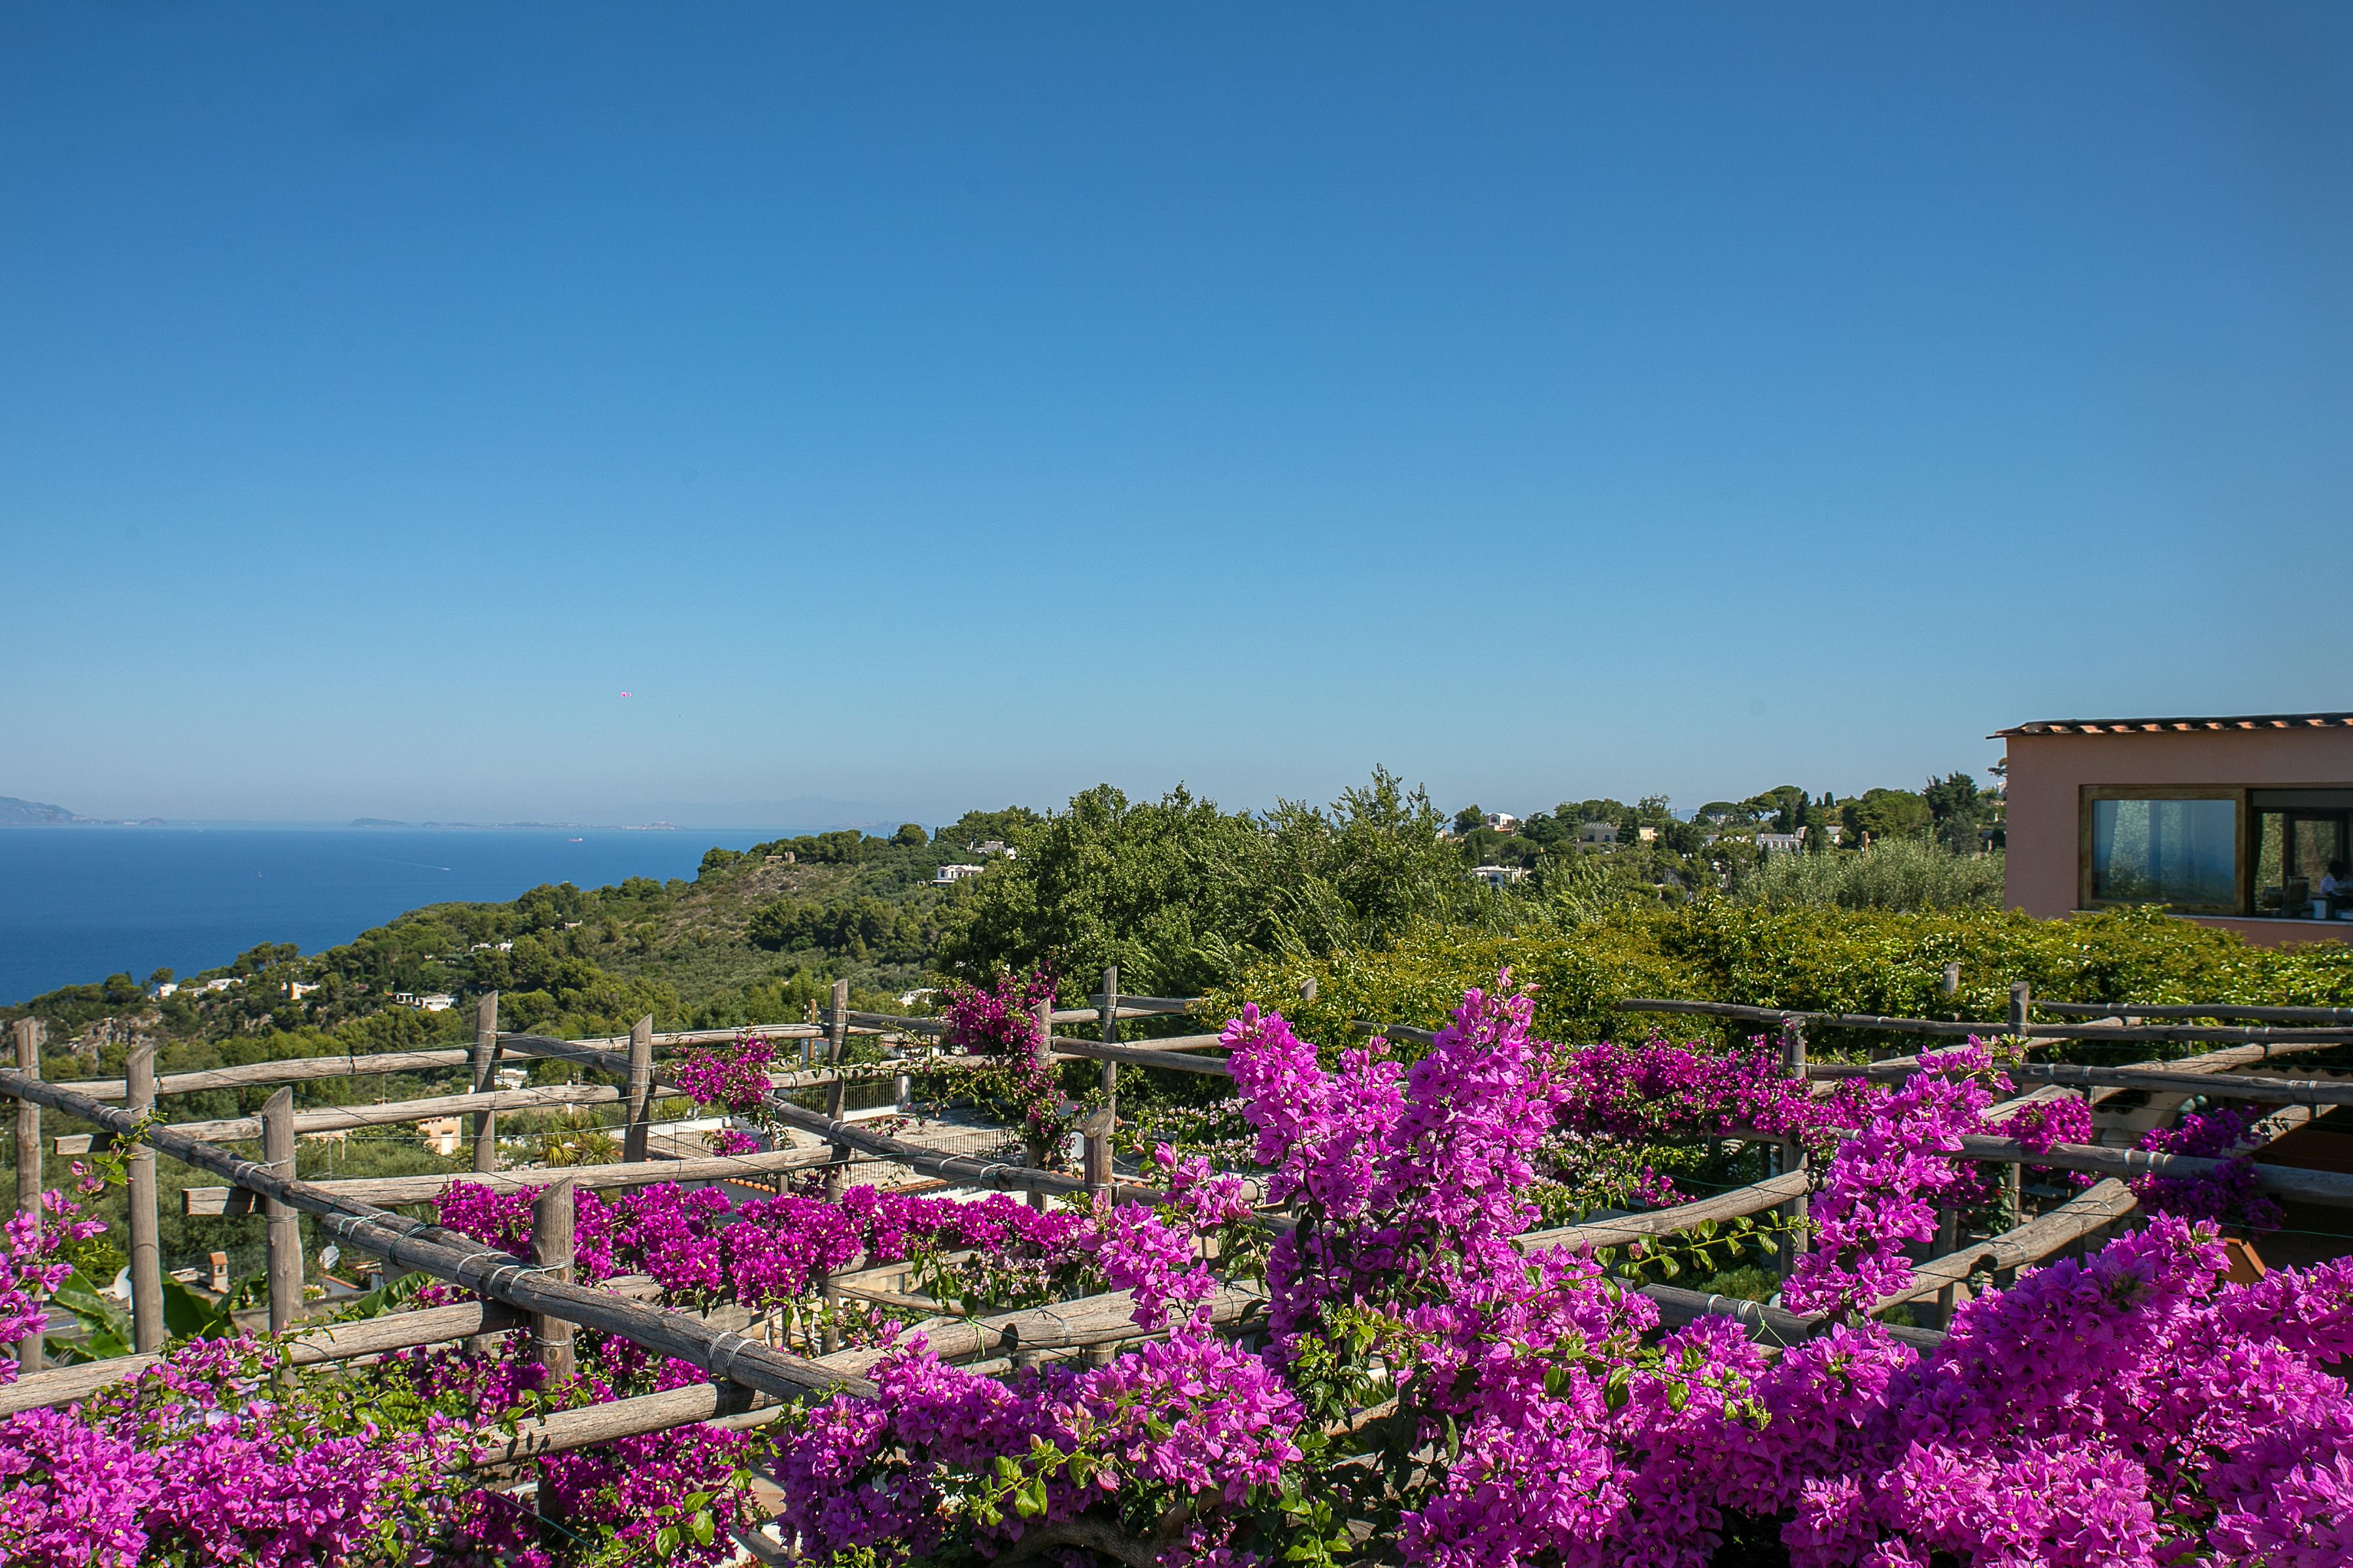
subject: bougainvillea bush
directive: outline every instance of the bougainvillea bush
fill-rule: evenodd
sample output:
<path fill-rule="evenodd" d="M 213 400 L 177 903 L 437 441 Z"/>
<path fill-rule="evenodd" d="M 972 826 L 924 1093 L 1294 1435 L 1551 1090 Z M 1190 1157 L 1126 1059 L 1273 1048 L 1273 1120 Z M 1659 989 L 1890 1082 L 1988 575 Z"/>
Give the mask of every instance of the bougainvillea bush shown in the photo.
<path fill-rule="evenodd" d="M 1937 1340 L 1898 1337 L 1872 1314 L 1905 1287 L 1940 1208 L 1994 1212 L 1986 1171 L 1957 1157 L 1967 1135 L 1998 1131 L 2037 1152 L 2090 1133 L 2080 1100 L 2017 1100 L 1983 1046 L 1932 1053 L 1907 1081 L 1813 1094 L 1768 1052 L 1548 1043 L 1533 1035 L 1531 998 L 1504 987 L 1464 994 L 1450 1026 L 1410 1062 L 1376 1037 L 1321 1056 L 1280 1016 L 1248 1007 L 1225 1030 L 1250 1180 L 1187 1150 L 1155 1151 L 1155 1204 L 1074 1200 L 1045 1215 L 1002 1196 L 970 1203 L 856 1187 L 832 1202 L 813 1188 L 744 1204 L 670 1185 L 575 1198 L 582 1277 L 650 1274 L 677 1306 L 740 1304 L 779 1314 L 806 1351 L 827 1328 L 875 1382 L 875 1396 L 818 1399 L 756 1435 L 683 1428 L 543 1460 L 528 1490 L 466 1464 L 482 1432 L 534 1412 L 678 1386 L 706 1374 L 584 1331 L 579 1374 L 557 1386 L 512 1343 L 496 1357 L 444 1348 L 295 1380 L 271 1365 L 266 1346 L 198 1342 L 110 1395 L 0 1423 L 0 1562 L 38 1563 L 718 1564 L 757 1513 L 746 1479 L 759 1466 L 783 1491 L 775 1528 L 799 1560 L 840 1568 L 1039 1563 L 1180 1568 L 1358 1563 L 1482 1568 L 1792 1564 L 1794 1568 L 2318 1567 L 2353 1563 L 2353 1261 L 2231 1283 L 2217 1226 L 2263 1217 L 2244 1159 L 2201 1181 L 2145 1180 L 2137 1230 L 1966 1301 Z M 1667 1141 L 1761 1132 L 1797 1139 L 1820 1163 L 1810 1233 L 1782 1289 L 1790 1343 L 1760 1343 L 1723 1315 L 1671 1323 L 1630 1268 L 1529 1235 L 1570 1177 L 1659 1203 L 1674 1196 L 1639 1154 Z M 933 1299 L 975 1312 L 1124 1289 L 1139 1339 L 1089 1358 L 992 1369 L 943 1363 L 911 1308 L 826 1304 L 828 1272 L 898 1261 Z M 67 1207 L 11 1229 L 0 1278 L 0 1333 L 25 1321 L 74 1225 Z M 441 1223 L 520 1256 L 531 1222 L 523 1195 L 459 1185 L 440 1202 Z M 2212 1112 L 2166 1131 L 2151 1147 L 2232 1158 L 2251 1142 L 2248 1118 Z"/>
<path fill-rule="evenodd" d="M 2061 1261 L 1965 1305 L 1932 1352 L 1895 1339 L 1862 1310 L 1909 1275 L 1895 1246 L 1962 1176 L 1951 1156 L 1989 1109 L 1983 1058 L 1962 1051 L 1899 1090 L 1854 1090 L 1850 1108 L 1871 1112 L 1831 1157 L 1820 1236 L 1790 1291 L 1822 1307 L 1825 1333 L 1773 1354 L 1722 1317 L 1662 1331 L 1658 1307 L 1577 1253 L 1514 1245 L 1535 1215 L 1524 1193 L 1564 1111 L 1598 1117 L 1597 1079 L 1528 1036 L 1528 999 L 1472 992 L 1430 1051 L 1408 1069 L 1374 1043 L 1344 1050 L 1331 1069 L 1276 1016 L 1249 1010 L 1228 1029 L 1235 1076 L 1271 1191 L 1293 1215 L 1264 1264 L 1267 1312 L 1255 1349 L 1213 1332 L 1206 1307 L 1219 1289 L 1195 1242 L 1240 1202 L 1229 1179 L 1180 1165 L 1169 1205 L 1099 1212 L 1095 1256 L 1166 1340 L 1098 1367 L 1039 1366 L 1001 1382 L 942 1364 L 912 1335 L 878 1368 L 879 1398 L 834 1400 L 809 1412 L 778 1442 L 789 1531 L 819 1560 L 1017 1561 L 1072 1552 L 1136 1565 L 1364 1560 L 1487 1568 L 1502 1565 L 1788 1562 L 1801 1565 L 2344 1563 L 2353 1547 L 2353 1403 L 2331 1368 L 2353 1348 L 2353 1266 L 2338 1264 L 2232 1286 L 2213 1229 L 2173 1214 L 2080 1261 Z"/>

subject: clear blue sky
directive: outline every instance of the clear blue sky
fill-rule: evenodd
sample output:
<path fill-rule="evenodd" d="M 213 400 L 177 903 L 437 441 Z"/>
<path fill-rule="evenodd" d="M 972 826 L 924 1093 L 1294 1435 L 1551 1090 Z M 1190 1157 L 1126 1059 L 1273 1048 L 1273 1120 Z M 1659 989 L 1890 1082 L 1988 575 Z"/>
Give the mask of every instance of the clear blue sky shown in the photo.
<path fill-rule="evenodd" d="M 1843 793 L 1995 759 L 1988 731 L 2031 717 L 2353 707 L 2353 8 L 2105 5 L 1601 6 L 13 5 L 0 18 L 1 791 L 106 815 L 794 822 L 1055 802 L 1100 779 L 1151 794 L 1182 780 L 1233 805 L 1329 795 L 1384 763 L 1455 806 L 1667 792 L 1684 806 L 1788 781 Z"/>

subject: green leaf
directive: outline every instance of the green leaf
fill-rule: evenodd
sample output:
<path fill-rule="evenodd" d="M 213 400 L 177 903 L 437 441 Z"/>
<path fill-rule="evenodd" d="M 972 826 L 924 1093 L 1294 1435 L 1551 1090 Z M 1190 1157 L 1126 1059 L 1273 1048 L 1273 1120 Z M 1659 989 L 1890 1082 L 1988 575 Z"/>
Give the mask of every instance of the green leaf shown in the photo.
<path fill-rule="evenodd" d="M 219 1337 L 228 1331 L 231 1323 L 225 1303 L 216 1304 L 199 1296 L 179 1280 L 167 1274 L 161 1280 L 164 1331 L 168 1338 Z"/>
<path fill-rule="evenodd" d="M 84 1276 L 76 1270 L 51 1293 L 51 1302 L 70 1313 L 80 1323 L 88 1342 L 87 1351 L 94 1359 L 128 1354 L 135 1340 L 130 1317 L 103 1298 Z"/>

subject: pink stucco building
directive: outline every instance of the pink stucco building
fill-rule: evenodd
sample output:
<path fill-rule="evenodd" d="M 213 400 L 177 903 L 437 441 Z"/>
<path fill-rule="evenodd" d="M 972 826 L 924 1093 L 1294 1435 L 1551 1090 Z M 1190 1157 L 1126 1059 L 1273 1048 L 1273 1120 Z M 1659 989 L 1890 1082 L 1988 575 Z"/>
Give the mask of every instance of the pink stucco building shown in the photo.
<path fill-rule="evenodd" d="M 2000 731 L 2008 756 L 2006 902 L 2038 917 L 2128 903 L 2163 903 L 2179 914 L 2266 943 L 2318 940 L 2353 941 L 2353 894 L 2328 899 L 2323 883 L 2332 875 L 2353 885 L 2345 863 L 2353 854 L 2353 712 L 2242 717 L 2051 721 Z"/>

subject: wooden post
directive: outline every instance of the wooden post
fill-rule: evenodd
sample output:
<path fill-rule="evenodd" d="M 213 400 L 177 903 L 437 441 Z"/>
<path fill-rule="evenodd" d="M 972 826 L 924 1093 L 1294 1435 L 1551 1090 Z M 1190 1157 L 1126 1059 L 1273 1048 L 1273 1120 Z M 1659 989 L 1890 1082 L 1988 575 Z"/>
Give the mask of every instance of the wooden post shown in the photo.
<path fill-rule="evenodd" d="M 1036 1035 L 1033 1059 L 1040 1069 L 1049 1073 L 1052 1072 L 1051 1022 L 1052 1000 L 1050 995 L 1036 1004 L 1034 1013 Z M 1032 1164 L 1044 1165 L 1051 1156 L 1052 1149 L 1033 1145 L 1026 1145 Z M 1032 1191 L 1029 1195 L 1029 1205 L 1035 1210 L 1042 1212 L 1049 1206 L 1043 1193 Z"/>
<path fill-rule="evenodd" d="M 1113 1169 L 1113 1133 L 1116 1124 L 1116 1096 L 1118 1064 L 1107 1060 L 1101 1064 L 1101 1085 L 1105 1100 L 1099 1113 L 1102 1131 L 1088 1136 L 1084 1150 L 1085 1176 L 1091 1187 L 1100 1193 L 1111 1184 Z M 1104 1044 L 1116 1044 L 1119 1034 L 1117 1014 L 1120 970 L 1113 964 L 1103 971 L 1099 1034 Z"/>
<path fill-rule="evenodd" d="M 1948 1207 L 1938 1210 L 1938 1222 L 1936 1241 L 1936 1257 L 1946 1257 L 1958 1249 L 1958 1212 Z M 1938 1291 L 1936 1299 L 1937 1328 L 1949 1328 L 1957 1300 L 1956 1286 L 1947 1283 Z"/>
<path fill-rule="evenodd" d="M 269 1322 L 273 1333 L 285 1331 L 301 1313 L 304 1271 L 298 1212 L 281 1201 L 265 1197 L 266 1233 Z M 290 1180 L 296 1177 L 295 1145 L 291 1087 L 279 1089 L 262 1107 L 264 1161 L 271 1173 Z"/>
<path fill-rule="evenodd" d="M 542 1190 L 533 1201 L 531 1253 L 532 1264 L 564 1283 L 573 1280 L 575 1218 L 575 1184 L 568 1177 Z M 573 1324 L 568 1319 L 535 1313 L 531 1318 L 533 1356 L 546 1371 L 546 1387 L 556 1387 L 570 1381 L 576 1373 Z"/>
<path fill-rule="evenodd" d="M 1786 1279 L 1794 1267 L 1798 1248 L 1801 1245 L 1810 1210 L 1810 1197 L 1801 1194 L 1782 1206 L 1780 1211 L 1786 1228 L 1776 1256 L 1781 1276 Z M 1794 1018 L 1783 1020 L 1782 1055 L 1784 1072 L 1801 1084 L 1805 1084 L 1806 1048 L 1802 1024 Z M 1781 1166 L 1784 1173 L 1805 1170 L 1807 1162 L 1802 1143 L 1796 1137 L 1785 1136 L 1781 1142 Z"/>
<path fill-rule="evenodd" d="M 472 1088 L 474 1093 L 490 1093 L 494 1087 L 498 1053 L 498 993 L 491 991 L 478 999 L 477 1027 L 472 1060 Z M 471 1170 L 476 1173 L 491 1173 L 499 1169 L 496 1142 L 496 1111 L 482 1110 L 472 1113 Z"/>
<path fill-rule="evenodd" d="M 828 1114 L 837 1121 L 844 1113 L 847 1088 L 842 1077 L 848 1045 L 849 982 L 843 979 L 832 982 L 827 1022 L 828 1058 L 833 1074 L 827 1095 Z M 825 1320 L 821 1340 L 822 1353 L 831 1354 L 840 1350 L 839 1313 L 842 1300 L 828 1270 L 819 1283 Z M 831 1157 L 825 1168 L 825 1190 L 828 1201 L 839 1202 L 847 1184 L 847 1166 L 852 1152 L 847 1143 L 836 1141 L 831 1146 Z"/>
<path fill-rule="evenodd" d="M 30 1100 L 19 1099 L 16 1102 L 14 1129 L 17 1211 L 39 1223 L 42 1215 L 43 1165 L 40 1133 L 40 1107 Z M 16 1019 L 13 1026 L 16 1069 L 31 1077 L 38 1078 L 42 1025 L 37 1017 Z M 37 1326 L 16 1346 L 19 1370 L 27 1373 L 41 1371 L 45 1363 L 42 1332 Z"/>
<path fill-rule="evenodd" d="M 628 1046 L 626 1098 L 627 1117 L 623 1155 L 625 1162 L 635 1163 L 647 1160 L 651 1098 L 652 1068 L 652 1020 L 649 1014 L 633 1025 Z"/>
<path fill-rule="evenodd" d="M 828 1115 L 836 1121 L 843 1117 L 846 1100 L 846 1085 L 842 1075 L 848 1046 L 849 983 L 846 979 L 832 982 L 828 1019 L 828 1059 L 833 1074 L 827 1094 Z M 846 1183 L 846 1165 L 851 1152 L 846 1143 L 834 1143 L 834 1160 L 827 1168 L 826 1184 L 828 1198 L 838 1200 Z"/>
<path fill-rule="evenodd" d="M 130 1268 L 135 1352 L 145 1355 L 160 1350 L 165 1339 L 162 1301 L 155 1159 L 153 1149 L 143 1143 L 133 1147 L 129 1158 L 127 1188 Z M 152 1111 L 155 1101 L 154 1065 L 156 1044 L 143 1039 L 132 1049 L 127 1063 L 125 1109 L 135 1117 Z"/>
<path fill-rule="evenodd" d="M 2022 1184 L 2022 1165 L 2006 1164 L 2003 1173 L 2003 1203 L 2007 1212 L 2002 1217 L 2004 1228 L 2013 1228 L 2024 1223 Z M 2021 981 L 2012 984 L 2010 988 L 2008 1025 L 2012 1037 L 2022 1036 L 2029 1026 L 2031 1005 L 2031 983 Z"/>

